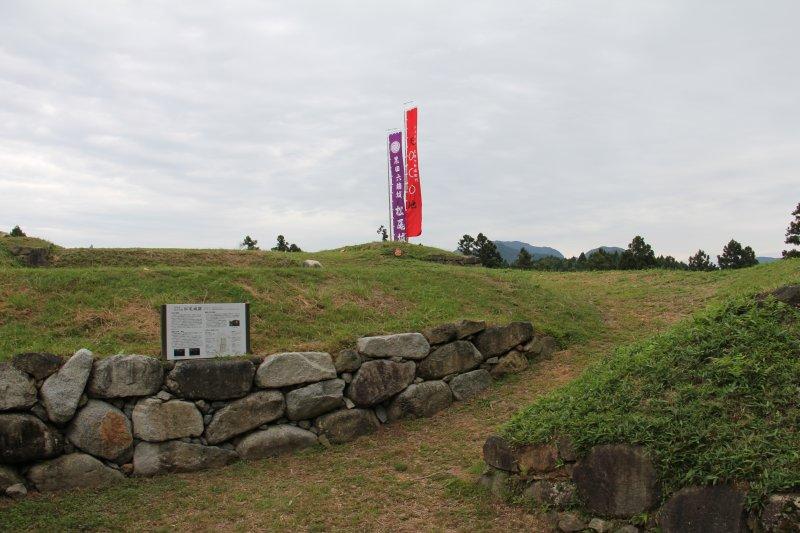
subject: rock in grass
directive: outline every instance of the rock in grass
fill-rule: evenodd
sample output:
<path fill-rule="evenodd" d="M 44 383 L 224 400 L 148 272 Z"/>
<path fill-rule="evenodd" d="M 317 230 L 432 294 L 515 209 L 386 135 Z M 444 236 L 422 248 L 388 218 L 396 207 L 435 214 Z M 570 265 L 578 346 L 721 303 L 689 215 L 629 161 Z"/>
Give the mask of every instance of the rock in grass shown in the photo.
<path fill-rule="evenodd" d="M 28 479 L 39 491 L 44 492 L 62 491 L 81 488 L 96 488 L 108 486 L 123 480 L 125 476 L 117 470 L 107 467 L 99 460 L 87 454 L 79 453 L 73 453 L 51 460 L 36 464 L 28 472 Z"/>
<path fill-rule="evenodd" d="M 58 371 L 47 378 L 41 388 L 42 402 L 50 420 L 58 424 L 63 424 L 67 422 L 74 416 L 93 366 L 93 354 L 89 350 L 81 349 L 74 354 Z"/>
<path fill-rule="evenodd" d="M 533 325 L 529 322 L 514 322 L 506 326 L 498 326 L 487 328 L 475 338 L 473 342 L 484 358 L 489 358 L 494 356 L 498 356 L 510 350 L 518 345 L 527 343 L 533 336 L 534 330 Z"/>
<path fill-rule="evenodd" d="M 61 453 L 64 442 L 60 433 L 33 415 L 20 413 L 0 414 L 0 463 L 23 463 L 53 457 Z"/>
<path fill-rule="evenodd" d="M 242 399 L 234 401 L 215 412 L 205 431 L 205 438 L 208 444 L 215 444 L 226 441 L 235 436 L 282 417 L 285 410 L 284 396 L 280 391 L 272 390 L 254 392 Z"/>
<path fill-rule="evenodd" d="M 322 416 L 316 419 L 315 425 L 321 435 L 324 435 L 331 443 L 343 443 L 351 441 L 361 436 L 375 432 L 380 427 L 380 423 L 372 410 L 364 409 L 346 409 L 333 412 Z"/>
<path fill-rule="evenodd" d="M 160 361 L 156 358 L 139 355 L 116 355 L 95 361 L 88 387 L 89 394 L 97 398 L 109 399 L 153 395 L 160 391 L 163 381 L 163 367 Z"/>
<path fill-rule="evenodd" d="M 357 342 L 357 348 L 359 353 L 369 357 L 380 358 L 384 358 L 399 357 L 405 359 L 412 359 L 416 360 L 425 358 L 428 354 L 430 350 L 430 346 L 426 338 L 421 333 L 403 333 L 397 334 L 359 338 Z"/>
<path fill-rule="evenodd" d="M 422 383 L 410 385 L 393 400 L 387 412 L 389 421 L 404 418 L 415 418 L 428 417 L 450 406 L 453 400 L 449 386 L 444 381 L 427 381 Z"/>
<path fill-rule="evenodd" d="M 61 357 L 50 353 L 29 352 L 14 355 L 12 359 L 12 364 L 18 369 L 30 375 L 37 380 L 41 380 L 48 377 L 58 370 L 64 361 Z"/>
<path fill-rule="evenodd" d="M 587 456 L 576 465 L 573 475 L 580 497 L 586 502 L 586 508 L 591 512 L 602 516 L 621 517 L 630 517 L 651 510 L 658 502 L 660 495 L 657 473 L 644 447 L 618 444 L 616 445 L 602 445 L 593 447 Z"/>
<path fill-rule="evenodd" d="M 416 369 L 415 364 L 410 361 L 401 363 L 385 360 L 372 360 L 364 363 L 353 378 L 347 390 L 347 396 L 352 399 L 355 404 L 361 406 L 371 406 L 383 402 L 404 389 L 414 380 Z"/>
<path fill-rule="evenodd" d="M 238 459 L 238 454 L 234 451 L 218 447 L 178 441 L 171 441 L 160 443 L 141 442 L 137 445 L 134 454 L 133 460 L 134 476 L 151 476 L 164 473 L 191 472 L 220 467 L 230 464 Z"/>
<path fill-rule="evenodd" d="M 454 376 L 449 384 L 455 399 L 461 401 L 466 400 L 475 396 L 490 386 L 492 381 L 489 372 L 484 369 L 479 369 Z"/>
<path fill-rule="evenodd" d="M 345 382 L 341 379 L 333 379 L 316 383 L 290 391 L 286 396 L 286 411 L 288 420 L 297 420 L 310 419 L 344 406 L 343 393 Z"/>
<path fill-rule="evenodd" d="M 196 437 L 201 435 L 204 429 L 202 415 L 197 408 L 194 403 L 180 400 L 172 400 L 164 402 L 154 398 L 147 398 L 137 402 L 132 414 L 133 428 L 135 437 L 146 441 L 157 442 L 188 437 Z"/>
<path fill-rule="evenodd" d="M 36 403 L 37 399 L 37 391 L 33 379 L 8 362 L 0 362 L 0 411 L 13 410 L 23 410 L 28 409 Z"/>
<path fill-rule="evenodd" d="M 421 362 L 417 371 L 420 376 L 428 380 L 439 379 L 451 374 L 465 372 L 474 369 L 483 361 L 483 357 L 471 342 L 460 340 L 445 345 L 437 349 Z"/>
<path fill-rule="evenodd" d="M 257 370 L 255 378 L 256 385 L 263 388 L 278 388 L 305 383 L 309 383 L 336 378 L 336 370 L 331 355 L 324 352 L 285 352 L 271 355 L 267 357 Z"/>
<path fill-rule="evenodd" d="M 252 433 L 243 438 L 235 448 L 243 459 L 258 459 L 283 455 L 313 446 L 317 443 L 317 436 L 310 431 L 286 424 L 269 427 L 265 430 Z"/>
<path fill-rule="evenodd" d="M 13 485 L 12 485 L 5 489 L 5 495 L 13 499 L 20 499 L 24 498 L 27 494 L 27 490 L 26 486 L 22 483 L 18 483 Z"/>
<path fill-rule="evenodd" d="M 133 437 L 130 422 L 123 412 L 110 404 L 97 400 L 89 400 L 85 406 L 80 409 L 68 426 L 66 434 L 69 441 L 81 450 L 95 456 L 119 463 L 123 463 L 130 460 L 133 449 Z"/>
<path fill-rule="evenodd" d="M 747 526 L 745 512 L 746 494 L 728 485 L 715 485 L 717 486 L 687 487 L 673 494 L 662 508 L 660 513 L 659 524 L 663 533 L 742 533 L 750 530 Z"/>
<path fill-rule="evenodd" d="M 178 362 L 168 376 L 166 382 L 172 392 L 185 399 L 215 401 L 234 399 L 243 397 L 251 390 L 255 368 L 252 362 L 248 359 L 228 358 L 218 358 L 203 360 Z"/>

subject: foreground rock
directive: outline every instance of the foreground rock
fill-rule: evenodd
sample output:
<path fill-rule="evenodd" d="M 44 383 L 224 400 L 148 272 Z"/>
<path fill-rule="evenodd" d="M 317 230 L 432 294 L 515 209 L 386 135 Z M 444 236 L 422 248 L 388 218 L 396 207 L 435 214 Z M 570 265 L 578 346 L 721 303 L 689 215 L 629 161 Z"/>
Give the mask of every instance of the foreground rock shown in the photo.
<path fill-rule="evenodd" d="M 335 443 L 343 443 L 351 441 L 361 436 L 373 433 L 380 427 L 380 423 L 372 410 L 362 409 L 351 409 L 337 411 L 322 416 L 317 419 L 315 423 L 319 432 L 327 437 L 330 442 Z"/>
<path fill-rule="evenodd" d="M 639 514 L 650 510 L 657 504 L 660 496 L 656 472 L 651 460 L 643 447 L 626 445 L 603 445 L 593 447 L 587 457 L 576 465 L 573 476 L 579 495 L 586 502 L 586 507 L 590 512 L 604 516 L 627 517 Z"/>
<path fill-rule="evenodd" d="M 288 424 L 274 426 L 262 431 L 258 431 L 248 435 L 240 441 L 236 448 L 239 455 L 244 459 L 259 459 L 287 454 L 315 445 L 317 441 L 316 435 L 309 431 Z"/>
<path fill-rule="evenodd" d="M 484 442 L 483 451 L 484 462 L 488 465 L 497 469 L 508 472 L 519 472 L 519 467 L 516 454 L 514 448 L 503 438 L 497 435 L 492 435 Z"/>
<path fill-rule="evenodd" d="M 344 405 L 343 392 L 346 383 L 340 379 L 332 379 L 305 386 L 288 392 L 286 396 L 286 409 L 287 417 L 291 420 L 299 420 L 310 419 L 325 413 L 339 408 Z"/>
<path fill-rule="evenodd" d="M 102 458 L 119 463 L 129 462 L 133 448 L 133 438 L 130 422 L 123 412 L 110 404 L 97 400 L 89 400 L 87 404 L 79 410 L 67 429 L 67 437 L 77 448 L 94 456 Z"/>
<path fill-rule="evenodd" d="M 7 488 L 14 485 L 24 482 L 24 479 L 14 470 L 11 467 L 0 465 L 0 494 L 4 493 Z"/>
<path fill-rule="evenodd" d="M 510 352 L 506 355 L 500 358 L 498 363 L 492 367 L 490 373 L 493 378 L 499 378 L 511 374 L 522 372 L 527 368 L 528 364 L 527 358 L 526 358 L 518 351 L 515 350 Z"/>
<path fill-rule="evenodd" d="M 447 344 L 437 349 L 421 362 L 417 371 L 420 376 L 425 379 L 440 379 L 450 374 L 461 373 L 477 367 L 483 361 L 483 357 L 471 342 L 462 340 Z"/>
<path fill-rule="evenodd" d="M 405 388 L 414 380 L 416 372 L 415 364 L 410 361 L 401 363 L 385 360 L 374 360 L 363 363 L 348 387 L 347 396 L 358 406 L 371 406 L 385 401 Z"/>
<path fill-rule="evenodd" d="M 101 488 L 122 481 L 125 476 L 120 472 L 106 466 L 99 460 L 87 454 L 79 453 L 71 453 L 55 459 L 34 465 L 27 474 L 29 481 L 41 492 L 61 491 L 82 488 Z"/>
<path fill-rule="evenodd" d="M 506 326 L 500 326 L 490 327 L 486 329 L 475 338 L 474 343 L 477 348 L 485 358 L 488 358 L 500 355 L 519 345 L 526 343 L 533 337 L 534 330 L 532 324 L 528 322 L 514 322 Z"/>
<path fill-rule="evenodd" d="M 0 411 L 13 410 L 26 410 L 33 406 L 37 400 L 37 391 L 33 379 L 23 372 L 7 362 L 0 362 Z"/>
<path fill-rule="evenodd" d="M 369 357 L 381 358 L 396 357 L 400 357 L 406 359 L 422 359 L 427 356 L 430 349 L 430 346 L 426 338 L 420 333 L 403 333 L 399 334 L 358 338 L 357 345 L 358 352 Z"/>
<path fill-rule="evenodd" d="M 137 403 L 132 413 L 133 428 L 135 437 L 146 441 L 157 442 L 187 437 L 196 437 L 202 435 L 204 426 L 202 416 L 194 403 L 178 400 L 172 400 L 164 402 L 154 398 L 147 398 Z"/>
<path fill-rule="evenodd" d="M 718 485 L 709 487 L 689 487 L 682 489 L 674 494 L 661 509 L 659 521 L 663 533 L 736 533 L 748 531 L 744 509 L 746 498 L 746 494 L 727 485 Z"/>
<path fill-rule="evenodd" d="M 178 362 L 168 376 L 166 381 L 167 385 L 173 393 L 186 399 L 216 401 L 241 398 L 251 390 L 255 368 L 252 362 L 246 359 L 234 359 L 220 358 L 199 361 L 186 361 Z"/>
<path fill-rule="evenodd" d="M 387 412 L 389 421 L 404 418 L 415 418 L 428 417 L 450 406 L 453 400 L 451 391 L 447 383 L 440 381 L 427 381 L 422 383 L 410 385 L 393 400 Z"/>
<path fill-rule="evenodd" d="M 42 403 L 50 420 L 58 424 L 63 424 L 69 421 L 74 415 L 92 369 L 93 361 L 93 354 L 88 350 L 82 349 L 77 352 L 55 373 L 46 379 L 41 388 Z"/>
<path fill-rule="evenodd" d="M 160 361 L 152 357 L 137 355 L 117 355 L 95 361 L 88 387 L 89 394 L 94 397 L 106 399 L 153 395 L 161 389 L 163 378 L 163 368 Z"/>
<path fill-rule="evenodd" d="M 36 380 L 41 380 L 48 377 L 58 370 L 64 361 L 61 357 L 48 353 L 41 353 L 32 352 L 13 355 L 12 364 L 18 369 L 30 375 Z"/>
<path fill-rule="evenodd" d="M 205 431 L 205 437 L 208 444 L 216 444 L 224 441 L 281 417 L 284 413 L 284 397 L 280 391 L 269 390 L 256 392 L 229 404 L 216 412 Z"/>
<path fill-rule="evenodd" d="M 285 352 L 271 355 L 267 357 L 257 370 L 255 380 L 258 386 L 264 388 L 277 388 L 300 384 L 308 383 L 337 378 L 331 355 L 324 352 Z"/>
<path fill-rule="evenodd" d="M 8 414 L 0 414 L 0 463 L 21 463 L 53 457 L 61 453 L 63 445 L 63 439 L 59 433 L 35 416 L 28 414 L 10 413 Z"/>
<path fill-rule="evenodd" d="M 150 476 L 170 472 L 190 472 L 221 467 L 238 460 L 238 454 L 234 451 L 212 446 L 206 446 L 178 441 L 171 441 L 162 443 L 156 443 L 142 442 L 137 445 L 133 456 L 134 475 L 141 476 Z"/>
<path fill-rule="evenodd" d="M 483 369 L 480 369 L 458 375 L 453 377 L 449 384 L 455 399 L 461 401 L 466 400 L 475 396 L 490 386 L 492 380 L 489 372 Z"/>

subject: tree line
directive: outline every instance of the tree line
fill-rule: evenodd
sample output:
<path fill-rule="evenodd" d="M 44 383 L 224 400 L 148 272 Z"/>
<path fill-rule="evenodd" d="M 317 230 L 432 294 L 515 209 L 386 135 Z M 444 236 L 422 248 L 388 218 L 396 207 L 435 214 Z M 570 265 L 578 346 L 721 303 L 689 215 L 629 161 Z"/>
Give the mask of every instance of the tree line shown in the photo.
<path fill-rule="evenodd" d="M 302 252 L 301 248 L 295 244 L 287 241 L 283 235 L 278 235 L 276 246 L 271 248 L 272 251 L 289 252 Z M 239 247 L 247 250 L 259 250 L 258 244 L 258 240 L 254 239 L 249 235 L 246 235 L 243 240 L 239 245 Z"/>
<path fill-rule="evenodd" d="M 689 258 L 688 262 L 679 261 L 672 256 L 656 255 L 651 245 L 638 235 L 633 238 L 625 251 L 610 253 L 601 248 L 589 255 L 582 253 L 577 257 L 563 258 L 548 256 L 535 260 L 525 248 L 520 249 L 517 259 L 510 264 L 502 258 L 495 244 L 481 232 L 476 237 L 466 234 L 459 240 L 457 250 L 463 254 L 477 257 L 483 266 L 491 268 L 507 267 L 530 270 L 557 271 L 620 270 L 638 270 L 655 268 L 700 271 L 709 271 L 718 269 L 733 269 L 750 267 L 758 264 L 754 250 L 749 246 L 744 246 L 733 238 L 723 248 L 722 254 L 717 255 L 717 264 L 713 263 L 709 255 L 702 248 Z M 800 203 L 792 213 L 793 218 L 787 229 L 785 243 L 800 247 Z M 793 249 L 783 251 L 783 258 L 800 257 L 800 250 Z"/>

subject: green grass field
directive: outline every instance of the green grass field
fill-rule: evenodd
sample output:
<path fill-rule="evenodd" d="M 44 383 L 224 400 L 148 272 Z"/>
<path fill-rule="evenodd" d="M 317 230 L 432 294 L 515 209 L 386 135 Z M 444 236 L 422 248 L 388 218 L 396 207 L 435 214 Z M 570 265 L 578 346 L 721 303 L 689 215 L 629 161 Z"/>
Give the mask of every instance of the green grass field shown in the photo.
<path fill-rule="evenodd" d="M 800 259 L 735 271 L 701 273 L 669 271 L 554 273 L 497 270 L 441 264 L 430 260 L 447 252 L 408 244 L 403 257 L 392 256 L 393 247 L 378 243 L 312 254 L 283 254 L 267 252 L 156 250 L 57 250 L 60 257 L 53 268 L 0 267 L 0 359 L 21 351 L 44 350 L 67 354 L 82 346 L 104 355 L 120 352 L 158 354 L 158 308 L 162 303 L 187 301 L 251 301 L 254 352 L 265 354 L 284 349 L 335 349 L 352 344 L 360 335 L 415 330 L 464 317 L 503 323 L 513 319 L 532 320 L 537 329 L 556 335 L 562 349 L 553 358 L 497 384 L 483 395 L 427 419 L 399 422 L 353 443 L 276 460 L 242 463 L 214 471 L 149 479 L 132 479 L 113 489 L 35 496 L 18 503 L 0 502 L 0 530 L 253 530 L 469 530 L 473 531 L 542 530 L 542 516 L 491 499 L 473 485 L 481 466 L 481 447 L 486 437 L 504 425 L 521 409 L 573 382 L 589 366 L 622 357 L 615 349 L 628 344 L 661 346 L 664 341 L 648 340 L 708 306 L 800 280 Z M 318 259 L 326 266 L 320 270 L 299 267 L 304 258 Z"/>

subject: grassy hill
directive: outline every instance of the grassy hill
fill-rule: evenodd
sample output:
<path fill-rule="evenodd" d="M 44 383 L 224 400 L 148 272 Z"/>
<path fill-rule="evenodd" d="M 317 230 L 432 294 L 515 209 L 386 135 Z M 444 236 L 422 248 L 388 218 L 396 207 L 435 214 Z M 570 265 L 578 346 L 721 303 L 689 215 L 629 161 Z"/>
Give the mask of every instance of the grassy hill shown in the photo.
<path fill-rule="evenodd" d="M 331 349 L 351 344 L 358 335 L 413 330 L 464 317 L 503 322 L 513 319 L 533 320 L 537 328 L 556 335 L 562 348 L 555 356 L 497 384 L 485 394 L 426 419 L 392 423 L 374 435 L 352 443 L 275 460 L 255 461 L 200 473 L 131 480 L 111 489 L 35 496 L 21 502 L 0 501 L 0 530 L 100 530 L 233 529 L 330 530 L 403 530 L 538 531 L 546 528 L 541 516 L 490 499 L 476 488 L 483 441 L 524 407 L 570 384 L 589 366 L 621 355 L 613 350 L 629 343 L 657 343 L 638 357 L 667 351 L 663 340 L 647 341 L 709 305 L 722 307 L 728 299 L 800 281 L 800 259 L 735 271 L 685 272 L 655 270 L 563 273 L 487 269 L 438 263 L 447 251 L 405 244 L 402 258 L 393 256 L 394 246 L 375 243 L 312 254 L 281 254 L 266 252 L 159 250 L 57 250 L 57 268 L 0 267 L 0 359 L 25 350 L 46 349 L 66 354 L 83 345 L 101 354 L 124 352 L 159 353 L 157 310 L 161 303 L 185 301 L 249 300 L 253 308 L 253 347 L 258 354 L 290 348 Z M 304 269 L 298 264 L 307 257 L 323 262 L 324 269 Z M 203 257 L 201 266 L 187 266 L 195 254 Z M 728 365 L 733 376 L 739 360 L 732 358 Z M 780 339 L 769 337 L 769 347 L 778 348 Z M 773 333 L 768 325 L 751 334 Z"/>

